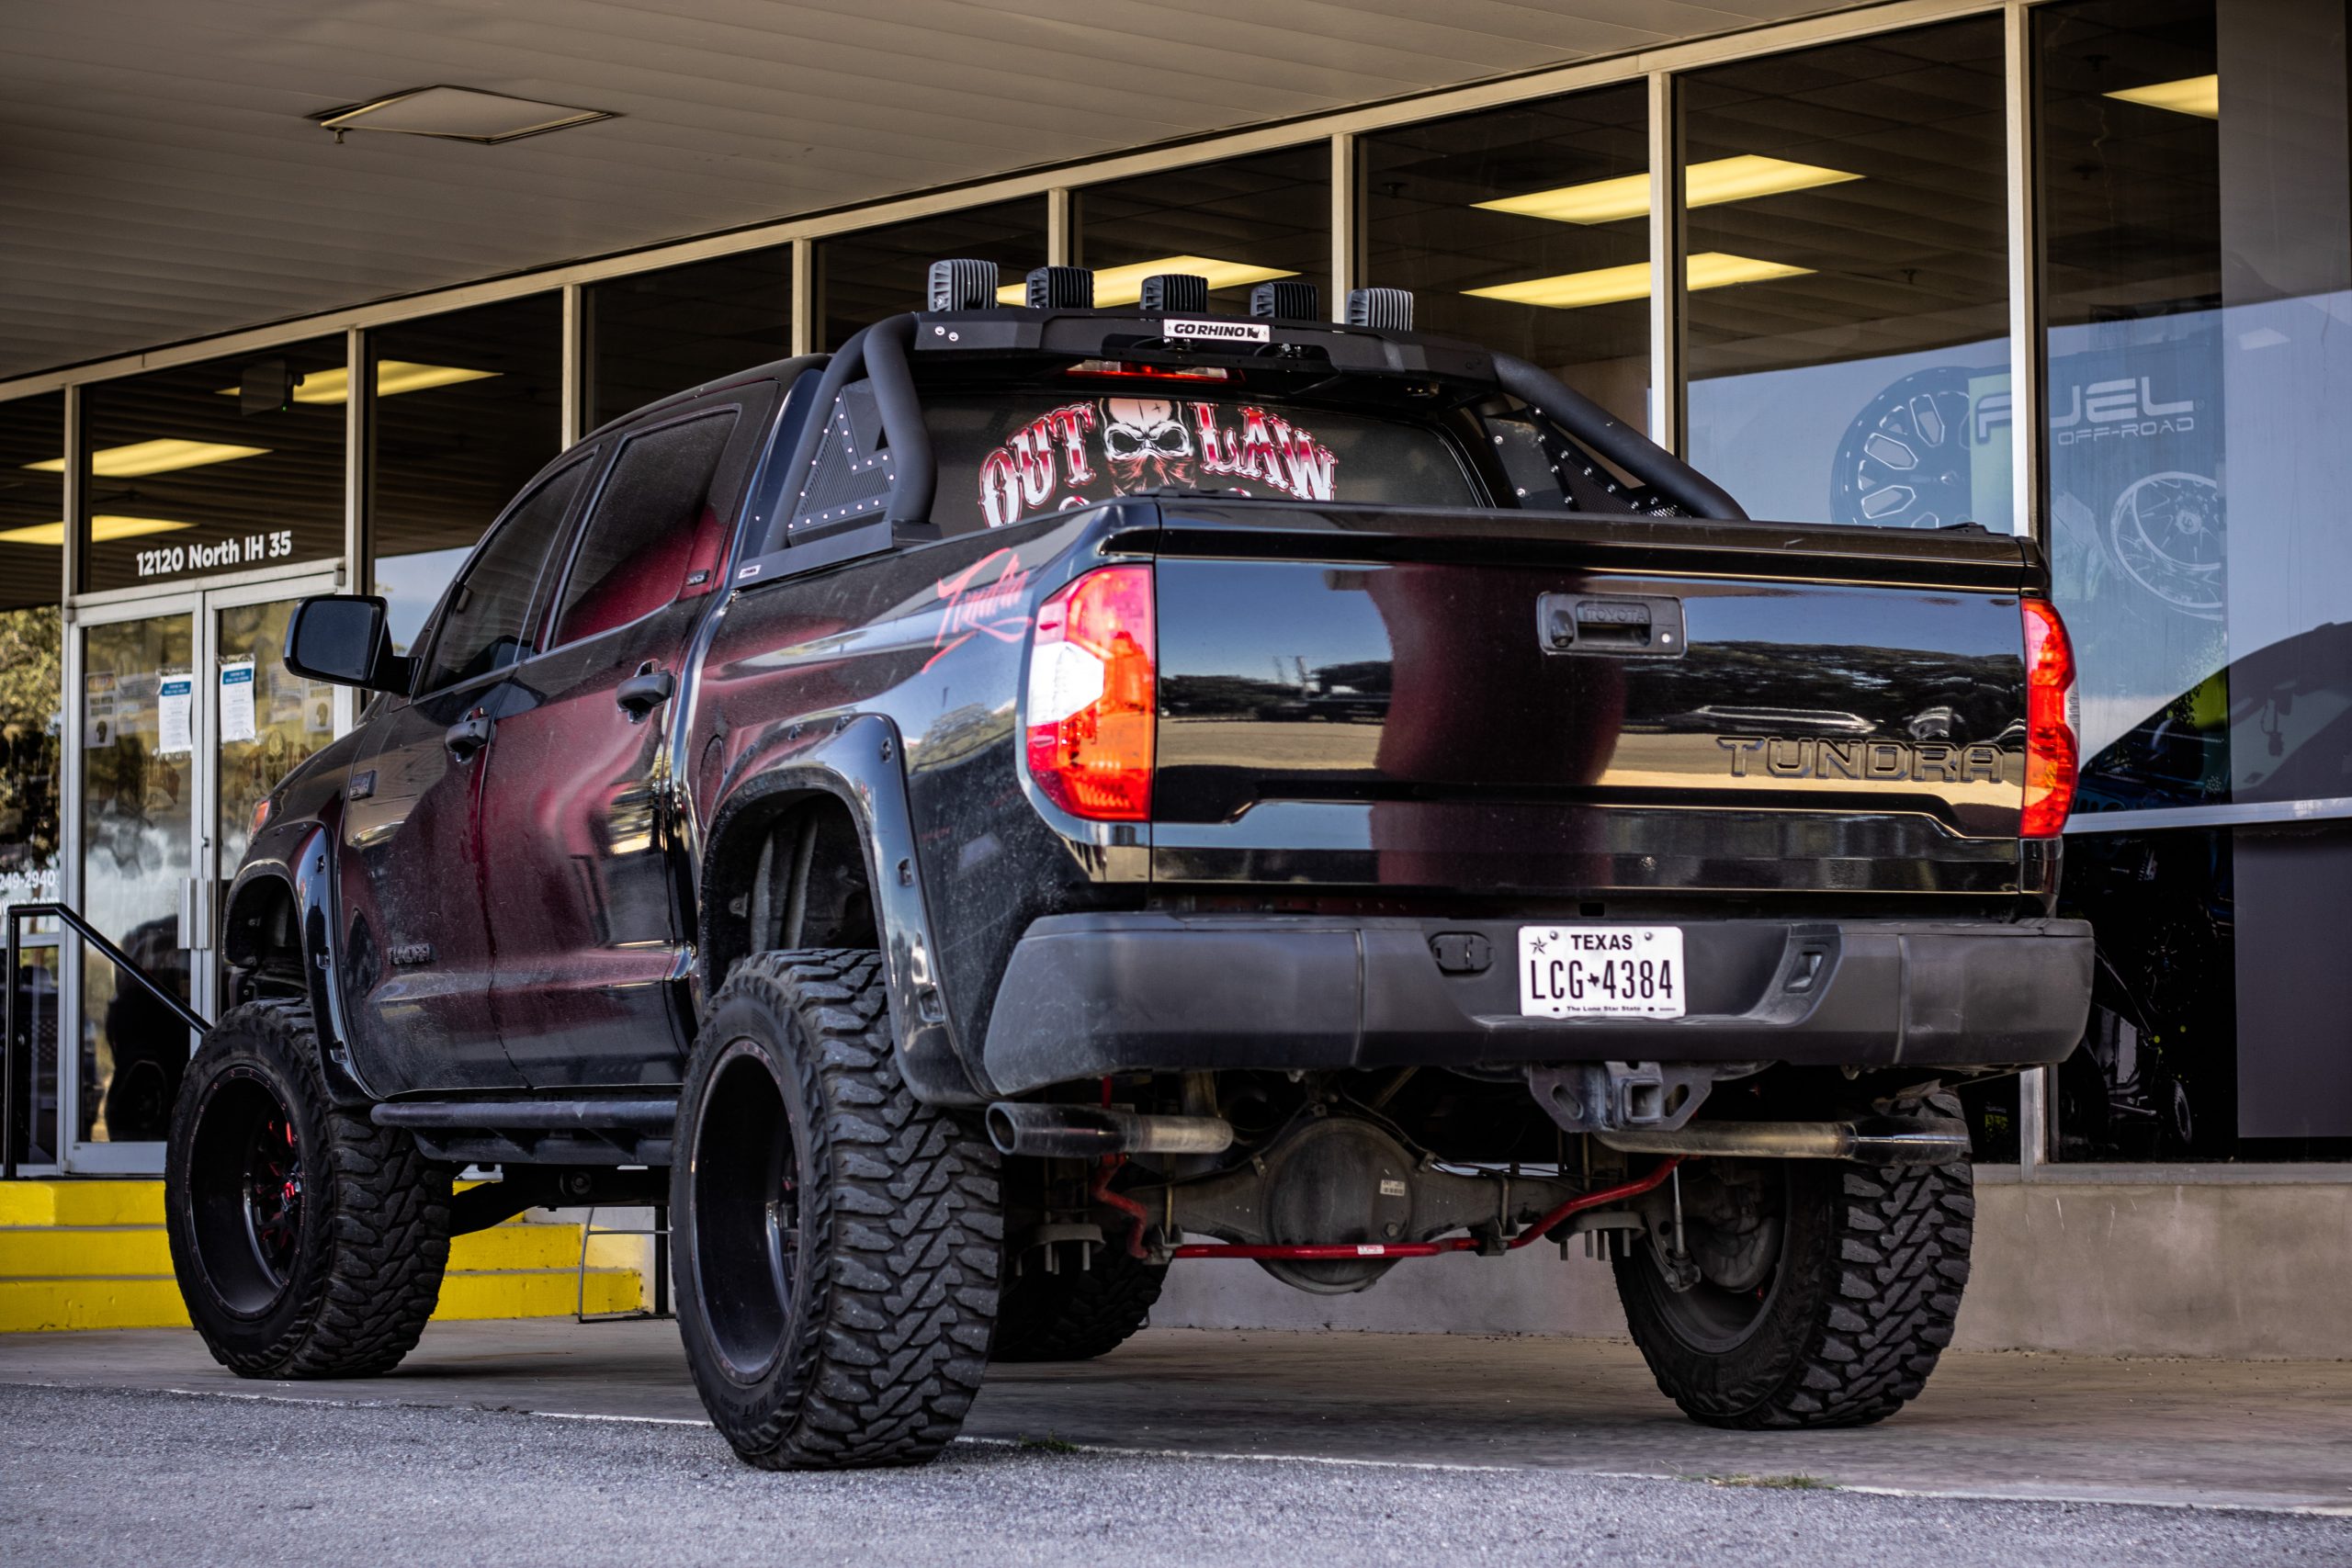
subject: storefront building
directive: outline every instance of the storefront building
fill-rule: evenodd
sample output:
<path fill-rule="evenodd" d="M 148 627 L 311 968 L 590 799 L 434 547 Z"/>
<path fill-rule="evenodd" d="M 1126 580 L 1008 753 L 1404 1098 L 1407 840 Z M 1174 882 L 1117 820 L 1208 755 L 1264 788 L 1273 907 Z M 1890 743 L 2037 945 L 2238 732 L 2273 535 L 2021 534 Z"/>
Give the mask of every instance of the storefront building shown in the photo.
<path fill-rule="evenodd" d="M 598 259 L 0 384 L 0 897 L 66 899 L 205 1012 L 221 995 L 213 911 L 268 784 L 351 722 L 347 694 L 287 675 L 275 657 L 292 600 L 314 591 L 380 592 L 413 632 L 493 513 L 565 442 L 649 399 L 745 365 L 835 344 L 863 323 L 917 303 L 925 264 L 943 255 L 1091 266 L 1103 304 L 1156 270 L 1206 273 L 1225 310 L 1266 278 L 1413 289 L 1422 330 L 1467 336 L 1540 363 L 1691 459 L 1762 518 L 2032 533 L 2046 547 L 2083 670 L 2084 795 L 2069 836 L 2066 900 L 2098 924 L 2103 961 L 2091 1032 L 2072 1061 L 1980 1100 L 1980 1159 L 2021 1181 L 2331 1182 L 2352 1170 L 2352 446 L 2333 428 L 2352 392 L 2352 111 L 2343 0 L 1909 0 Z M 159 1009 L 37 927 L 19 993 L 35 1022 L 28 1166 L 74 1173 L 153 1171 L 185 1046 Z"/>

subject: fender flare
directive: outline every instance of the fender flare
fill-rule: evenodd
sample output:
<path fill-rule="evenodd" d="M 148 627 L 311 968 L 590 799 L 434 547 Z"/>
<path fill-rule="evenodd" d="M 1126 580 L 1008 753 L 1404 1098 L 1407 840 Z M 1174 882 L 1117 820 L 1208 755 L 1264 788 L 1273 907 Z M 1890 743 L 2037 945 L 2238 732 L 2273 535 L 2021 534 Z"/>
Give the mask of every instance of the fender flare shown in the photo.
<path fill-rule="evenodd" d="M 313 822 L 295 850 L 281 860 L 250 860 L 235 879 L 226 901 L 224 929 L 234 930 L 236 911 L 262 883 L 274 883 L 289 897 L 293 908 L 315 1032 L 320 1046 L 322 1074 L 331 1100 L 341 1108 L 370 1106 L 381 1099 L 368 1088 L 349 1050 L 351 1035 L 341 993 L 340 944 L 336 938 L 333 843 L 326 827 Z"/>
<path fill-rule="evenodd" d="M 901 1071 L 910 1089 L 929 1104 L 978 1105 L 998 1099 L 982 1067 L 956 1038 L 934 956 L 940 952 L 923 893 L 903 765 L 903 747 L 894 723 L 879 714 L 865 714 L 804 723 L 777 730 L 775 744 L 758 747 L 741 762 L 703 838 L 707 846 L 726 844 L 736 822 L 782 795 L 830 795 L 845 805 L 859 835 L 881 942 L 887 992 Z M 721 910 L 711 892 L 719 883 L 707 858 L 699 869 L 698 963 L 703 995 L 714 995 L 720 977 L 710 971 L 711 955 L 721 949 L 716 922 L 738 918 Z"/>

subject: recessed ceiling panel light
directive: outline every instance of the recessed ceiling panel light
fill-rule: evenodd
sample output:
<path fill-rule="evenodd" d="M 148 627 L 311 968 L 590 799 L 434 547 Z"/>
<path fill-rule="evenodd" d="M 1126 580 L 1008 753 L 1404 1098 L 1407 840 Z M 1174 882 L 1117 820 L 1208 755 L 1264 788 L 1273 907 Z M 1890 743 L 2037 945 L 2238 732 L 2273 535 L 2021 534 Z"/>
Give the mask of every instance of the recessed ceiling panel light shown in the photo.
<path fill-rule="evenodd" d="M 1211 292 L 1297 275 L 1294 272 L 1194 255 L 1184 254 L 1097 270 L 1093 273 L 1095 306 L 1105 308 L 1139 302 L 1144 279 L 1160 274 L 1182 274 L 1204 277 Z M 1026 304 L 1026 280 L 1000 288 L 996 294 L 1001 304 L 1018 306 Z"/>
<path fill-rule="evenodd" d="M 91 518 L 93 542 L 102 543 L 189 528 L 194 525 L 179 521 L 99 513 Z M 0 530 L 0 543 L 39 546 L 62 547 L 64 539 L 64 524 L 61 521 Z"/>
<path fill-rule="evenodd" d="M 266 453 L 269 449 L 256 446 L 166 438 L 101 449 L 92 454 L 91 469 L 96 476 L 107 478 L 136 478 L 220 463 Z M 56 458 L 24 466 L 36 471 L 64 472 L 64 458 Z"/>
<path fill-rule="evenodd" d="M 2154 84 L 2107 93 L 2107 97 L 2211 119 L 2219 119 L 2218 73 Z"/>
<path fill-rule="evenodd" d="M 1862 177 L 1844 171 L 1759 155 L 1742 155 L 1688 165 L 1684 172 L 1685 206 L 1693 209 L 1848 182 Z M 1476 203 L 1479 209 L 1581 224 L 1611 222 L 1646 215 L 1649 209 L 1649 175 L 1645 173 Z"/>
<path fill-rule="evenodd" d="M 1572 309 L 1648 298 L 1650 267 L 1645 263 L 1544 277 L 1464 291 L 1472 296 L 1551 308 Z M 1695 290 L 1806 275 L 1814 269 L 1709 251 L 1690 256 L 1687 262 L 1688 287 Z"/>
<path fill-rule="evenodd" d="M 338 141 L 348 130 L 385 131 L 490 144 L 614 117 L 612 113 L 448 85 L 437 85 L 407 91 L 311 117 L 335 134 Z"/>
<path fill-rule="evenodd" d="M 377 393 L 379 398 L 496 377 L 496 372 L 387 359 L 377 363 Z M 338 367 L 305 374 L 295 385 L 290 400 L 297 404 L 340 405 L 348 396 L 348 368 Z M 219 395 L 235 397 L 242 393 L 239 387 L 219 388 Z"/>

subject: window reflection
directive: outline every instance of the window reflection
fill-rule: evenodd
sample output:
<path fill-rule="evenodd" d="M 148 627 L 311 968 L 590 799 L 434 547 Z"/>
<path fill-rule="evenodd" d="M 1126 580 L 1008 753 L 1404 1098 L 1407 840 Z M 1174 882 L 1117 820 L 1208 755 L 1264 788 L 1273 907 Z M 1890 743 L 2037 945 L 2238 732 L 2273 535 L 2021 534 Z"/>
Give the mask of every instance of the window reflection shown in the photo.
<path fill-rule="evenodd" d="M 388 598 L 394 643 L 405 651 L 437 599 L 491 522 L 560 448 L 561 411 L 560 300 L 552 293 L 384 328 L 369 334 L 368 345 L 380 379 L 374 423 L 370 519 L 375 591 Z M 468 372 L 466 378 L 390 395 L 381 380 L 399 364 L 448 367 Z"/>
<path fill-rule="evenodd" d="M 1330 253 L 1329 144 L 1319 141 L 1307 146 L 1089 186 L 1072 193 L 1073 261 L 1096 271 L 1096 303 L 1105 307 L 1136 301 L 1143 277 L 1155 273 L 1192 273 L 1208 277 L 1213 307 L 1221 313 L 1246 313 L 1250 290 L 1260 281 L 1292 280 L 1316 286 L 1326 316 L 1329 313 L 1329 273 Z"/>
<path fill-rule="evenodd" d="M 334 337 L 96 384 L 85 394 L 87 441 L 86 553 L 81 578 L 85 591 L 119 589 L 334 558 L 344 550 L 344 480 L 347 383 L 344 337 Z"/>
<path fill-rule="evenodd" d="M 1690 458 L 1758 517 L 1918 528 L 1973 521 L 2000 532 L 2012 527 L 2002 39 L 1999 19 L 1985 17 L 1743 62 L 1693 74 L 1683 83 Z"/>
<path fill-rule="evenodd" d="M 837 348 L 857 331 L 876 320 L 925 306 L 929 264 L 935 260 L 964 257 L 997 263 L 1008 286 L 1019 282 L 1030 269 L 1044 265 L 1046 254 L 1046 202 L 1042 196 L 952 212 L 823 241 L 817 245 L 821 348 Z"/>
<path fill-rule="evenodd" d="M 592 429 L 652 401 L 718 378 L 786 356 L 791 340 L 791 252 L 786 245 L 600 282 L 583 290 L 585 339 L 590 365 L 588 411 L 582 428 Z"/>
<path fill-rule="evenodd" d="M 1645 88 L 1629 85 L 1367 136 L 1361 141 L 1365 221 L 1363 281 L 1415 291 L 1419 329 L 1463 337 L 1535 363 L 1636 426 L 1648 423 L 1648 184 Z"/>

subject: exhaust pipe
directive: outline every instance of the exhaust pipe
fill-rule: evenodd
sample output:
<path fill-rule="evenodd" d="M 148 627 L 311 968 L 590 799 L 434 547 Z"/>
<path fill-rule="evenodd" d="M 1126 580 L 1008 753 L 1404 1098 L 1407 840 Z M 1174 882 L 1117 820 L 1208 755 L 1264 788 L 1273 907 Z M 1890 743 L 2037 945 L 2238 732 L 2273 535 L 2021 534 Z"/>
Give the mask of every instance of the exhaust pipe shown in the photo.
<path fill-rule="evenodd" d="M 1229 1122 L 1216 1117 L 1143 1114 L 1095 1107 L 1001 1101 L 990 1105 L 984 1117 L 988 1132 L 998 1151 L 1004 1156 L 1086 1159 L 1129 1154 L 1219 1154 L 1230 1147 L 1235 1134 Z"/>
<path fill-rule="evenodd" d="M 1964 1122 L 1937 1118 L 1908 1119 L 1879 1117 L 1832 1122 L 1698 1121 L 1673 1131 L 1626 1129 L 1592 1134 L 1604 1145 L 1620 1151 L 1697 1156 L 1846 1160 L 1871 1166 L 1939 1165 L 1968 1158 L 1971 1138 Z"/>

